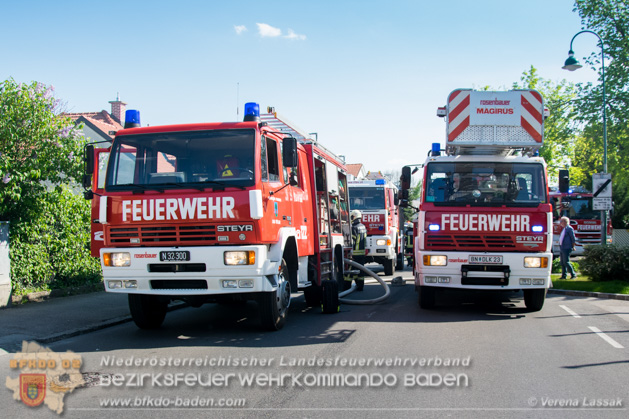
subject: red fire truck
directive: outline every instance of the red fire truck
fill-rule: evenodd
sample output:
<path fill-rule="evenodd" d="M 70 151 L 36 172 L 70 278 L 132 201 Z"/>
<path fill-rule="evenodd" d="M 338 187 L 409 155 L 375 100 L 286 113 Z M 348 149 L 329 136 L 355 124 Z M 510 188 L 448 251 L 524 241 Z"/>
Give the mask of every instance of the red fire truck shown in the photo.
<path fill-rule="evenodd" d="M 366 254 L 365 261 L 383 264 L 385 275 L 392 275 L 396 269 L 403 269 L 403 250 L 399 228 L 399 220 L 400 214 L 398 196 L 398 188 L 389 180 L 380 173 L 369 173 L 365 179 L 350 181 L 349 188 L 350 206 L 351 210 L 360 210 L 362 214 L 362 222 L 367 230 Z"/>
<path fill-rule="evenodd" d="M 309 305 L 322 305 L 324 312 L 338 312 L 338 281 L 343 281 L 344 259 L 351 254 L 351 231 L 349 219 L 346 170 L 342 160 L 273 113 L 260 115 L 258 104 L 247 103 L 244 122 L 195 124 L 140 127 L 138 111 L 127 111 L 125 129 L 117 132 L 110 148 L 105 180 L 99 179 L 98 165 L 99 155 L 91 145 L 86 148 L 86 186 L 94 184 L 87 197 L 92 199 L 94 222 L 98 226 L 92 237 L 94 246 L 98 248 L 99 226 L 103 229 L 100 255 L 106 292 L 128 294 L 130 310 L 134 321 L 141 328 L 157 328 L 163 323 L 169 301 L 179 299 L 197 307 L 204 303 L 255 300 L 259 303 L 262 326 L 275 331 L 284 325 L 293 292 L 302 289 Z"/>
<path fill-rule="evenodd" d="M 415 282 L 421 308 L 431 308 L 435 303 L 435 290 L 451 288 L 482 290 L 523 290 L 526 307 L 535 311 L 542 308 L 550 281 L 552 234 L 552 214 L 548 194 L 546 166 L 542 158 L 536 156 L 543 139 L 543 121 L 545 114 L 542 96 L 534 90 L 517 90 L 505 92 L 476 91 L 469 89 L 457 89 L 449 95 L 447 106 L 438 110 L 438 116 L 446 117 L 447 137 L 445 150 L 435 143 L 425 164 L 415 243 Z M 402 172 L 402 190 L 410 187 L 411 167 L 405 166 Z"/>
<path fill-rule="evenodd" d="M 601 211 L 593 210 L 592 198 L 594 194 L 581 187 L 572 187 L 565 192 L 554 190 L 550 192 L 551 203 L 553 204 L 553 217 L 554 221 L 553 230 L 553 255 L 559 256 L 559 239 L 562 229 L 560 225 L 560 219 L 563 215 L 569 217 L 571 225 L 575 231 L 576 245 L 572 255 L 583 255 L 585 246 L 590 245 L 601 245 Z M 608 243 L 611 243 L 613 230 L 610 217 L 608 222 L 607 233 Z"/>

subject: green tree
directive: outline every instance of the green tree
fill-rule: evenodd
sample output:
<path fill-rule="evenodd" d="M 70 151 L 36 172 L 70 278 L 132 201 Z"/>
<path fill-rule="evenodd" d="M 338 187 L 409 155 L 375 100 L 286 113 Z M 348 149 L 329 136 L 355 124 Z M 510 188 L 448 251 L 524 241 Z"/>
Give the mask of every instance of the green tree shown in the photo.
<path fill-rule="evenodd" d="M 59 101 L 52 96 L 53 89 L 36 82 L 29 85 L 17 83 L 10 79 L 0 83 L 0 218 L 10 220 L 10 238 L 11 276 L 14 292 L 21 294 L 29 291 L 76 285 L 99 279 L 99 268 L 97 260 L 89 255 L 89 205 L 82 197 L 73 192 L 82 170 L 82 149 L 84 142 L 70 119 L 59 115 Z"/>
<path fill-rule="evenodd" d="M 520 82 L 513 83 L 513 89 L 534 89 L 540 92 L 544 98 L 544 104 L 551 114 L 544 120 L 544 144 L 540 150 L 540 154 L 548 164 L 548 171 L 551 176 L 557 176 L 559 168 L 562 168 L 569 164 L 574 154 L 574 140 L 578 130 L 572 119 L 575 109 L 576 89 L 575 85 L 564 80 L 557 82 L 541 78 L 535 67 L 531 66 L 530 70 L 523 72 Z M 574 184 L 579 184 L 582 180 L 583 175 L 578 171 L 571 169 L 571 178 Z"/>
<path fill-rule="evenodd" d="M 629 173 L 626 169 L 629 158 L 629 131 L 627 124 L 629 117 L 629 68 L 627 64 L 629 57 L 629 5 L 626 0 L 576 0 L 574 11 L 578 12 L 584 28 L 594 31 L 603 39 L 605 54 L 605 76 L 607 127 L 608 172 L 612 173 L 613 185 L 613 197 L 615 205 L 612 221 L 616 228 L 624 227 L 629 218 Z M 600 83 L 578 84 L 578 100 L 576 116 L 583 125 L 583 137 L 575 155 L 575 164 L 590 174 L 603 171 L 603 125 L 602 121 L 603 93 L 601 66 L 601 51 L 598 47 L 595 51 L 591 51 L 589 56 L 582 59 L 600 74 Z M 584 34 L 580 37 L 593 35 Z"/>
<path fill-rule="evenodd" d="M 69 118 L 61 117 L 58 113 L 59 102 L 52 96 L 53 88 L 35 82 L 29 85 L 18 83 L 11 79 L 0 83 L 0 216 L 8 219 L 19 216 L 23 202 L 30 202 L 43 193 L 49 184 L 63 184 L 78 180 L 82 169 L 81 154 L 83 142 L 79 140 L 77 131 Z"/>

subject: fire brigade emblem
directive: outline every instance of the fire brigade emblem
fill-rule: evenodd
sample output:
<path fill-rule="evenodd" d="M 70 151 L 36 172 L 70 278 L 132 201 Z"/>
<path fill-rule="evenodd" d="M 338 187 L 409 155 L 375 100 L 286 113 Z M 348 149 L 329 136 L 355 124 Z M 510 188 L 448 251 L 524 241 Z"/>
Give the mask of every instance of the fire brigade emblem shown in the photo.
<path fill-rule="evenodd" d="M 20 374 L 20 394 L 22 402 L 25 404 L 32 407 L 40 405 L 44 401 L 46 393 L 46 374 Z"/>
<path fill-rule="evenodd" d="M 274 214 L 277 218 L 279 213 L 278 208 L 278 203 L 276 202 L 274 202 Z"/>

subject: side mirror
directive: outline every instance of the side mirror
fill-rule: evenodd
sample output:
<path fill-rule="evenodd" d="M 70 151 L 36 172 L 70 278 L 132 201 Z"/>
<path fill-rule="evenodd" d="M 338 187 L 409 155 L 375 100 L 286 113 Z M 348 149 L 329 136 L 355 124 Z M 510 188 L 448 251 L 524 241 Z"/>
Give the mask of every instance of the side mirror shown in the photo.
<path fill-rule="evenodd" d="M 292 137 L 288 137 L 283 139 L 283 153 L 282 158 L 284 167 L 288 167 L 292 168 L 297 167 L 297 140 Z"/>
<path fill-rule="evenodd" d="M 408 199 L 409 197 L 409 191 L 408 189 L 404 189 L 399 191 L 398 195 L 399 205 L 400 207 L 405 208 L 409 207 Z"/>
<path fill-rule="evenodd" d="M 92 185 L 92 175 L 90 174 L 84 174 L 82 180 L 82 184 L 85 189 L 90 189 Z"/>
<path fill-rule="evenodd" d="M 85 163 L 84 171 L 86 175 L 92 175 L 94 171 L 94 146 L 90 144 L 91 145 L 86 145 L 84 151 L 84 165 Z M 85 185 L 85 180 L 84 183 Z"/>
<path fill-rule="evenodd" d="M 397 206 L 398 206 L 400 202 L 399 197 L 397 194 L 395 195 L 394 196 L 394 205 Z"/>
<path fill-rule="evenodd" d="M 410 189 L 411 183 L 411 170 L 410 166 L 404 166 L 402 169 L 402 173 L 400 177 L 400 182 L 401 188 L 402 190 L 406 190 Z"/>
<path fill-rule="evenodd" d="M 298 178 L 296 173 L 293 171 L 292 170 L 289 176 L 289 182 L 291 186 L 298 186 L 299 184 Z"/>

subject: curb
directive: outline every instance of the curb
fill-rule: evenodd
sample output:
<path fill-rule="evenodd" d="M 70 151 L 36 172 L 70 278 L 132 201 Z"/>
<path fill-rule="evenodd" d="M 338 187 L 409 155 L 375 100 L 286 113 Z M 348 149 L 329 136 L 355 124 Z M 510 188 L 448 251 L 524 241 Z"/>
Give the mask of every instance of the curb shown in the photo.
<path fill-rule="evenodd" d="M 548 293 L 555 294 L 572 296 L 587 297 L 591 297 L 603 299 L 613 299 L 620 300 L 629 301 L 629 295 L 623 294 L 604 293 L 584 291 L 572 290 L 551 289 L 548 290 Z"/>
<path fill-rule="evenodd" d="M 100 323 L 72 330 L 61 332 L 56 334 L 41 338 L 34 339 L 34 341 L 44 344 L 52 343 L 61 340 L 89 333 L 111 327 L 133 321 L 131 315 L 127 315 L 107 320 Z M 178 301 L 168 306 L 167 312 L 171 312 L 177 310 L 190 306 L 182 301 Z"/>
<path fill-rule="evenodd" d="M 97 292 L 105 291 L 103 282 L 95 283 L 77 287 L 71 287 L 59 289 L 55 289 L 48 291 L 33 292 L 23 296 L 19 296 L 11 295 L 11 304 L 3 308 L 9 308 L 12 306 L 16 306 L 28 303 L 29 302 L 41 302 L 49 299 Z"/>

